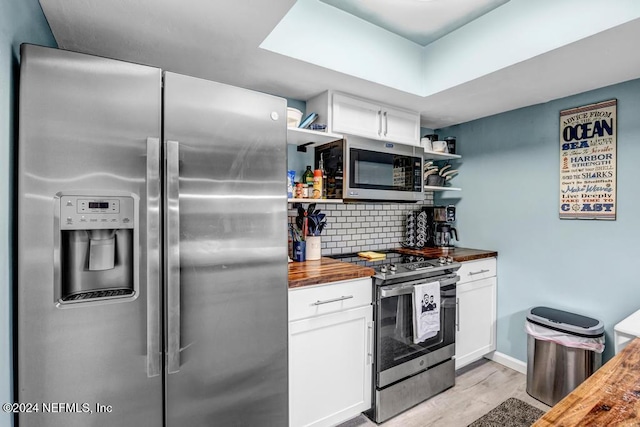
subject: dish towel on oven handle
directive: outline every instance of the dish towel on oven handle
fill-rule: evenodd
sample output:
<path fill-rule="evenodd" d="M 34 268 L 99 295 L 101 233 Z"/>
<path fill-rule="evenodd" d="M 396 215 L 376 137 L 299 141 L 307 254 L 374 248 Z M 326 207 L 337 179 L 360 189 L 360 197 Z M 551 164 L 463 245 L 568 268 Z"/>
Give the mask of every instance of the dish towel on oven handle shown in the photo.
<path fill-rule="evenodd" d="M 417 344 L 429 338 L 436 336 L 440 330 L 440 282 L 431 282 L 423 284 L 415 285 L 413 293 L 413 304 L 414 314 L 413 319 L 414 339 L 414 343 Z"/>

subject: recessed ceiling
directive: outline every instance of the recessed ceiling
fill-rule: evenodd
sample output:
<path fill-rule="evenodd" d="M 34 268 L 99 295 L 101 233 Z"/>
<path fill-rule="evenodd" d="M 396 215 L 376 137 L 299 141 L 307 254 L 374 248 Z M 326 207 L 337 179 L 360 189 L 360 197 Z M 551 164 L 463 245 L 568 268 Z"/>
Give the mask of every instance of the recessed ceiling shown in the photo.
<path fill-rule="evenodd" d="M 418 44 L 424 46 L 457 29 L 509 1 L 510 0 L 434 0 L 430 1 L 420 0 L 320 0 L 326 3 L 405 38 Z"/>
<path fill-rule="evenodd" d="M 439 128 L 633 79 L 640 78 L 640 55 L 633 55 L 636 40 L 640 39 L 640 0 L 620 0 L 610 2 L 575 0 L 549 1 L 511 0 L 424 47 L 318 0 L 181 0 L 39 0 L 60 48 L 155 66 L 166 70 L 234 85 L 298 100 L 306 100 L 329 88 L 420 112 L 422 127 Z M 282 32 L 279 37 L 290 44 L 285 47 L 266 47 L 285 23 L 297 30 L 293 34 Z M 298 12 L 298 24 L 289 22 Z M 453 5 L 454 0 L 434 0 Z"/>

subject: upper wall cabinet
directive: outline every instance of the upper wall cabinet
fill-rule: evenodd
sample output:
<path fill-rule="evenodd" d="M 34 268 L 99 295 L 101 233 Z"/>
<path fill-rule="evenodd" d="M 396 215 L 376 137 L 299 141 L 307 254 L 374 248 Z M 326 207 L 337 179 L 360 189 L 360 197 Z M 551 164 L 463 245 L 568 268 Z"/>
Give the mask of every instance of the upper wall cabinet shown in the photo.
<path fill-rule="evenodd" d="M 373 139 L 405 144 L 419 146 L 420 130 L 420 118 L 418 113 L 409 111 L 332 91 L 327 91 L 307 101 L 307 111 L 318 113 L 317 123 L 326 123 L 329 132 L 355 135 Z"/>

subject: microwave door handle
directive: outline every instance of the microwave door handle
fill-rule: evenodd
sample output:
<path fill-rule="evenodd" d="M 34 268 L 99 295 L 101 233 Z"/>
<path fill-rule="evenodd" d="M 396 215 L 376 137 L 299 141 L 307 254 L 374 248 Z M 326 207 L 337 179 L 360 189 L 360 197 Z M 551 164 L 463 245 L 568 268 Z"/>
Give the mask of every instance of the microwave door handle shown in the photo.
<path fill-rule="evenodd" d="M 161 372 L 161 360 L 160 319 L 160 209 L 161 194 L 160 181 L 160 138 L 147 138 L 146 175 L 146 252 L 147 260 L 146 265 L 147 321 L 147 377 L 159 376 Z"/>
<path fill-rule="evenodd" d="M 382 111 L 378 109 L 377 114 L 378 129 L 377 132 L 378 136 L 382 136 L 382 115 L 381 117 Z"/>
<path fill-rule="evenodd" d="M 165 230 L 166 276 L 167 313 L 167 372 L 170 374 L 179 372 L 180 366 L 180 323 L 181 319 L 180 290 L 180 252 L 179 181 L 179 143 L 175 141 L 166 141 L 165 149 L 166 161 L 165 186 L 166 190 Z"/>

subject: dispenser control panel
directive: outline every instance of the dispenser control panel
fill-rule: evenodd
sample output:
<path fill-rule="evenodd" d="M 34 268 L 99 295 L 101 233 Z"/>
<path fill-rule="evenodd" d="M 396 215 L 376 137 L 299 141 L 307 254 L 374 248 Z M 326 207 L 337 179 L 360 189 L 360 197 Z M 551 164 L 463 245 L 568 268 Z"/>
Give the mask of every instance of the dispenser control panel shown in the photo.
<path fill-rule="evenodd" d="M 121 196 L 108 196 L 102 197 L 98 196 L 90 197 L 86 195 L 79 196 L 67 195 L 60 196 L 60 228 L 64 230 L 91 229 L 109 228 L 108 229 L 134 228 L 135 218 L 135 205 L 133 197 Z"/>
<path fill-rule="evenodd" d="M 116 199 L 99 200 L 83 199 L 78 199 L 76 209 L 77 207 L 77 213 L 119 213 L 120 200 Z"/>

